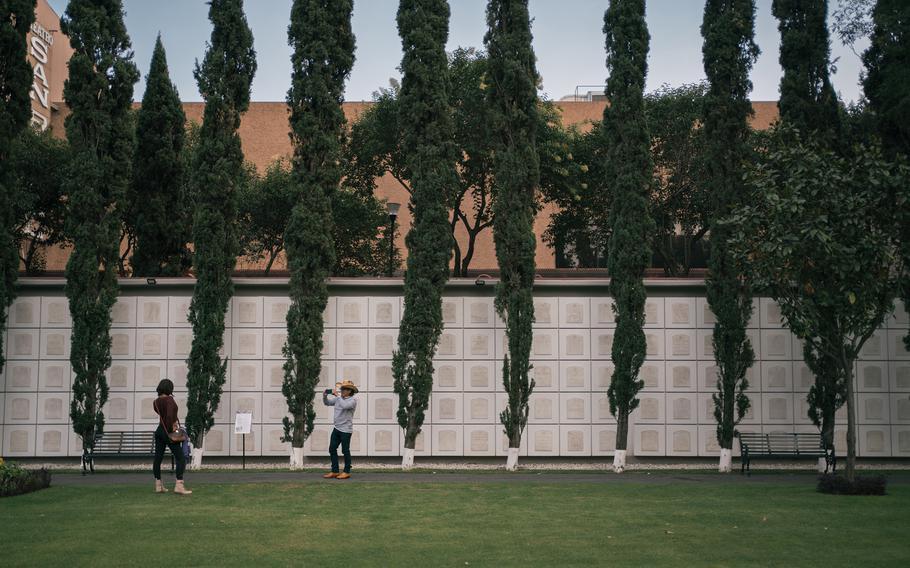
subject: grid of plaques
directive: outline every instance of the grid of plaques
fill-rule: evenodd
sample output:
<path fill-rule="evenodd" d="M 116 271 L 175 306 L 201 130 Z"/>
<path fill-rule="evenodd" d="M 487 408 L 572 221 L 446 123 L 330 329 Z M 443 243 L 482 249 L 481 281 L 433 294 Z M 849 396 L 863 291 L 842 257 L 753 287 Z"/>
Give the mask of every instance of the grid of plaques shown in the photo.
<path fill-rule="evenodd" d="M 536 297 L 532 361 L 535 387 L 521 453 L 527 456 L 610 456 L 614 451 L 615 425 L 606 396 L 612 370 L 613 311 L 610 298 L 557 294 Z M 704 298 L 667 295 L 649 297 L 646 306 L 647 357 L 640 374 L 645 383 L 630 429 L 630 450 L 637 456 L 717 456 L 711 394 L 717 388 L 711 341 L 713 318 Z M 501 362 L 506 346 L 503 324 L 494 311 L 492 297 L 450 294 L 443 301 L 444 327 L 435 362 L 434 389 L 416 454 L 426 456 L 504 456 L 508 445 L 498 419 L 507 399 L 501 391 Z M 3 456 L 79 456 L 81 444 L 71 430 L 68 417 L 72 376 L 69 359 L 71 324 L 65 297 L 22 294 L 11 307 L 5 346 L 8 362 L 0 378 L 0 437 Z M 352 446 L 354 455 L 399 456 L 404 441 L 396 420 L 397 398 L 393 391 L 391 367 L 403 306 L 400 296 L 332 296 L 326 309 L 322 373 L 316 399 L 316 428 L 307 443 L 306 455 L 326 454 L 333 409 L 322 405 L 318 393 L 343 377 L 360 385 Z M 287 296 L 245 295 L 240 287 L 228 311 L 223 354 L 229 357 L 227 380 L 213 429 L 206 438 L 206 455 L 287 456 L 289 449 L 281 440 L 287 407 L 282 392 Z M 172 378 L 182 419 L 186 408 L 186 362 L 193 336 L 186 318 L 190 298 L 188 294 L 169 296 L 121 296 L 112 312 L 112 364 L 107 374 L 111 392 L 105 411 L 107 430 L 153 430 L 158 422 L 151 405 L 159 379 Z M 859 455 L 869 457 L 910 456 L 910 355 L 902 342 L 910 323 L 901 304 L 885 324 L 866 344 L 856 368 Z M 762 432 L 816 431 L 807 417 L 806 396 L 813 379 L 801 359 L 802 345 L 781 323 L 779 307 L 770 299 L 757 299 L 748 331 L 757 359 L 748 375 L 751 406 L 739 429 Z M 243 437 L 232 434 L 236 412 L 253 413 L 253 434 Z M 845 448 L 845 415 L 839 412 L 835 439 L 839 450 Z"/>

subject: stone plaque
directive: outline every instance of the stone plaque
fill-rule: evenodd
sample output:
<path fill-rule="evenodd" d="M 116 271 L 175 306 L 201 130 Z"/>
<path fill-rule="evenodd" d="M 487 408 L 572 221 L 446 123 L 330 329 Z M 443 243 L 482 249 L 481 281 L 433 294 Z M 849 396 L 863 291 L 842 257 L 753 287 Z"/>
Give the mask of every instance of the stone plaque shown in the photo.
<path fill-rule="evenodd" d="M 782 398 L 771 398 L 769 401 L 769 418 L 772 420 L 786 420 L 789 418 L 787 400 Z"/>
<path fill-rule="evenodd" d="M 646 333 L 646 351 L 648 355 L 652 356 L 656 356 L 660 354 L 660 350 L 658 336 L 652 333 Z"/>
<path fill-rule="evenodd" d="M 614 368 L 611 366 L 603 366 L 598 368 L 597 388 L 607 389 L 610 385 L 612 379 L 612 375 Z"/>
<path fill-rule="evenodd" d="M 11 408 L 10 419 L 15 420 L 29 420 L 31 416 L 31 411 L 30 400 L 25 398 L 13 398 L 12 401 Z"/>
<path fill-rule="evenodd" d="M 237 385 L 240 387 L 251 388 L 256 386 L 256 367 L 249 365 L 241 365 L 237 367 Z"/>
<path fill-rule="evenodd" d="M 32 386 L 31 367 L 23 366 L 14 366 L 12 373 L 11 386 L 18 388 L 27 388 Z"/>
<path fill-rule="evenodd" d="M 605 396 L 598 398 L 598 420 L 606 420 L 611 419 L 612 415 L 610 411 L 609 398 Z"/>
<path fill-rule="evenodd" d="M 897 401 L 897 413 L 899 421 L 910 421 L 910 399 L 904 398 L 899 398 Z"/>
<path fill-rule="evenodd" d="M 285 322 L 289 308 L 289 304 L 285 302 L 277 302 L 271 304 L 270 319 L 272 323 L 278 323 Z"/>
<path fill-rule="evenodd" d="M 717 384 L 718 376 L 718 368 L 715 364 L 705 369 L 705 377 L 703 386 L 706 390 L 715 389 Z"/>
<path fill-rule="evenodd" d="M 641 415 L 643 419 L 652 420 L 656 420 L 660 418 L 659 401 L 655 398 L 648 397 L 641 399 Z"/>
<path fill-rule="evenodd" d="M 575 334 L 567 335 L 566 342 L 566 351 L 568 356 L 582 356 L 584 353 L 584 336 Z"/>
<path fill-rule="evenodd" d="M 34 310 L 33 304 L 30 302 L 17 302 L 15 310 L 16 318 L 16 322 L 19 324 L 28 324 L 35 323 Z"/>
<path fill-rule="evenodd" d="M 883 401 L 878 398 L 869 398 L 865 400 L 865 407 L 866 419 L 879 421 L 883 419 Z"/>
<path fill-rule="evenodd" d="M 123 324 L 129 323 L 129 316 L 130 306 L 124 302 L 117 302 L 112 309 L 112 323 Z"/>
<path fill-rule="evenodd" d="M 279 356 L 283 354 L 283 348 L 286 342 L 287 334 L 285 333 L 272 333 L 270 337 L 269 354 Z"/>
<path fill-rule="evenodd" d="M 470 305 L 470 313 L 471 323 L 476 324 L 485 324 L 489 323 L 489 312 L 488 305 L 484 303 L 472 302 Z"/>
<path fill-rule="evenodd" d="M 439 404 L 439 419 L 450 420 L 454 420 L 456 417 L 456 400 L 453 398 L 441 398 Z"/>
<path fill-rule="evenodd" d="M 901 453 L 905 453 L 910 452 L 910 431 L 906 430 L 898 432 L 898 448 Z"/>
<path fill-rule="evenodd" d="M 282 398 L 271 398 L 270 400 L 268 414 L 269 419 L 274 420 L 281 420 L 285 415 L 287 411 L 287 402 Z"/>
<path fill-rule="evenodd" d="M 314 430 L 310 438 L 312 446 L 320 449 L 321 450 L 326 447 L 327 447 L 329 439 L 329 434 L 323 430 Z"/>
<path fill-rule="evenodd" d="M 391 356 L 393 351 L 393 336 L 388 334 L 380 334 L 375 337 L 375 345 L 376 355 L 383 356 Z"/>
<path fill-rule="evenodd" d="M 713 334 L 708 334 L 703 337 L 703 346 L 706 357 L 713 357 Z"/>
<path fill-rule="evenodd" d="M 22 430 L 13 430 L 10 435 L 10 450 L 14 453 L 23 453 L 28 451 L 29 443 L 28 431 Z"/>
<path fill-rule="evenodd" d="M 775 365 L 769 368 L 768 373 L 768 386 L 771 388 L 784 388 L 786 385 L 786 367 Z"/>
<path fill-rule="evenodd" d="M 777 325 L 781 324 L 781 310 L 779 305 L 774 302 L 770 302 L 767 306 L 767 314 L 768 320 L 770 324 Z"/>
<path fill-rule="evenodd" d="M 674 366 L 672 374 L 672 383 L 674 388 L 687 388 L 691 386 L 691 369 L 687 366 Z"/>
<path fill-rule="evenodd" d="M 800 377 L 801 387 L 807 389 L 809 389 L 814 383 L 814 377 L 810 369 L 805 365 L 801 365 Z"/>
<path fill-rule="evenodd" d="M 904 365 L 897 368 L 896 373 L 896 384 L 897 388 L 902 389 L 910 389 L 910 366 Z"/>
<path fill-rule="evenodd" d="M 64 385 L 64 380 L 65 368 L 60 365 L 53 365 L 45 368 L 45 385 L 50 388 L 62 388 Z M 114 386 L 112 380 L 112 386 Z"/>
<path fill-rule="evenodd" d="M 548 324 L 552 323 L 552 304 L 548 302 L 535 302 L 534 307 L 534 314 L 536 323 L 541 324 Z"/>
<path fill-rule="evenodd" d="M 256 355 L 258 351 L 258 335 L 251 333 L 236 332 L 238 335 L 238 355 L 252 356 Z"/>
<path fill-rule="evenodd" d="M 376 383 L 378 387 L 392 387 L 394 381 L 391 366 L 383 365 L 376 368 Z"/>
<path fill-rule="evenodd" d="M 686 398 L 678 398 L 673 400 L 673 420 L 690 420 L 692 417 L 691 401 Z"/>
<path fill-rule="evenodd" d="M 160 374 L 161 370 L 158 366 L 150 365 L 142 366 L 142 386 L 154 388 L 158 385 L 161 378 Z"/>
<path fill-rule="evenodd" d="M 649 388 L 657 388 L 659 385 L 659 368 L 654 365 L 646 364 L 641 367 L 640 376 L 644 383 L 644 387 Z"/>
<path fill-rule="evenodd" d="M 585 385 L 585 368 L 580 366 L 573 366 L 566 367 L 566 385 L 570 388 L 583 388 Z"/>
<path fill-rule="evenodd" d="M 566 322 L 569 324 L 580 324 L 584 323 L 584 313 L 583 304 L 579 303 L 568 303 L 566 306 Z"/>
<path fill-rule="evenodd" d="M 393 323 L 392 304 L 388 302 L 381 302 L 376 305 L 376 322 L 382 324 L 388 324 Z"/>
<path fill-rule="evenodd" d="M 146 404 L 142 404 L 140 408 L 140 416 L 142 420 L 156 419 L 159 417 L 155 412 L 153 406 L 153 399 L 145 399 Z M 207 447 L 208 441 L 208 434 L 205 439 L 206 448 Z"/>
<path fill-rule="evenodd" d="M 359 334 L 344 334 L 342 340 L 342 353 L 345 355 L 358 355 L 362 353 L 361 338 Z"/>
<path fill-rule="evenodd" d="M 127 401 L 123 398 L 111 398 L 108 413 L 109 411 L 109 417 L 113 420 L 126 420 L 128 416 L 127 409 Z"/>
<path fill-rule="evenodd" d="M 567 448 L 569 452 L 583 452 L 585 449 L 584 432 L 576 430 L 571 430 L 567 432 Z"/>
<path fill-rule="evenodd" d="M 67 315 L 66 304 L 63 302 L 51 302 L 48 307 L 48 323 L 55 324 L 62 324 L 66 322 L 66 313 Z"/>
<path fill-rule="evenodd" d="M 54 453 L 62 451 L 62 433 L 57 430 L 46 430 L 42 436 L 42 447 L 45 452 Z"/>
<path fill-rule="evenodd" d="M 489 432 L 482 430 L 475 430 L 471 432 L 470 439 L 470 450 L 473 452 L 485 452 L 489 451 Z"/>
<path fill-rule="evenodd" d="M 44 400 L 44 417 L 48 420 L 60 420 L 64 418 L 63 407 L 63 400 L 59 398 L 48 398 Z"/>
<path fill-rule="evenodd" d="M 457 386 L 456 375 L 456 368 L 450 365 L 444 365 L 439 368 L 438 376 L 439 387 L 455 388 Z"/>
<path fill-rule="evenodd" d="M 641 449 L 646 452 L 659 452 L 659 433 L 654 430 L 646 430 L 641 432 Z"/>
<path fill-rule="evenodd" d="M 552 400 L 547 398 L 539 398 L 534 401 L 534 418 L 537 420 L 548 420 L 553 418 Z"/>
<path fill-rule="evenodd" d="M 238 319 L 241 324 L 253 324 L 257 323 L 258 317 L 258 307 L 257 302 L 249 301 L 240 301 L 238 304 Z"/>
<path fill-rule="evenodd" d="M 553 385 L 553 372 L 550 366 L 541 365 L 541 366 L 534 367 L 533 371 L 534 375 L 534 379 L 537 387 L 546 388 L 551 388 Z"/>
<path fill-rule="evenodd" d="M 255 400 L 251 397 L 238 397 L 237 400 L 236 405 L 234 409 L 235 413 L 248 414 L 252 414 L 254 410 L 255 406 Z"/>
<path fill-rule="evenodd" d="M 611 452 L 615 450 L 615 441 L 616 433 L 612 430 L 601 430 L 598 434 L 598 450 L 601 452 Z"/>
<path fill-rule="evenodd" d="M 284 373 L 283 367 L 275 365 L 270 368 L 270 377 L 269 382 L 271 387 L 279 387 L 283 385 Z"/>
<path fill-rule="evenodd" d="M 14 333 L 14 354 L 24 356 L 33 355 L 32 335 L 28 333 Z"/>
<path fill-rule="evenodd" d="M 148 333 L 143 335 L 143 347 L 142 349 L 143 355 L 161 355 L 161 336 L 156 333 Z"/>
<path fill-rule="evenodd" d="M 375 402 L 375 406 L 376 414 L 375 418 L 385 420 L 393 419 L 393 402 L 391 398 L 378 398 Z"/>
<path fill-rule="evenodd" d="M 612 305 L 608 303 L 602 303 L 598 305 L 598 323 L 603 324 L 609 324 L 615 322 L 615 315 L 612 308 Z"/>
<path fill-rule="evenodd" d="M 392 432 L 385 430 L 374 431 L 374 450 L 382 452 L 391 452 L 393 443 Z"/>
<path fill-rule="evenodd" d="M 571 398 L 566 400 L 566 411 L 567 419 L 574 420 L 581 420 L 585 419 L 585 401 L 581 398 Z"/>
<path fill-rule="evenodd" d="M 877 430 L 866 431 L 866 442 L 865 447 L 867 452 L 879 453 L 883 452 L 885 448 L 884 432 Z"/>
<path fill-rule="evenodd" d="M 609 357 L 611 354 L 613 339 L 613 334 L 600 334 L 598 337 L 598 355 L 602 356 Z"/>
<path fill-rule="evenodd" d="M 143 303 L 143 323 L 161 323 L 161 303 L 149 301 Z"/>
<path fill-rule="evenodd" d="M 548 430 L 537 431 L 534 437 L 534 449 L 538 452 L 552 452 L 554 448 L 553 432 Z"/>
<path fill-rule="evenodd" d="M 490 410 L 489 408 L 490 402 L 485 398 L 472 398 L 469 405 L 470 411 L 470 418 L 473 420 L 482 420 L 488 418 L 490 414 Z"/>
<path fill-rule="evenodd" d="M 470 386 L 474 388 L 484 388 L 489 387 L 489 370 L 487 366 L 472 366 L 470 369 Z"/>
<path fill-rule="evenodd" d="M 448 333 L 442 333 L 440 337 L 438 349 L 438 354 L 445 356 L 452 356 L 456 355 L 456 338 L 454 334 Z"/>
<path fill-rule="evenodd" d="M 441 430 L 438 435 L 439 449 L 441 451 L 454 452 L 457 448 L 457 433 L 453 430 Z"/>
<path fill-rule="evenodd" d="M 343 302 L 342 319 L 343 323 L 350 324 L 362 323 L 361 311 L 361 307 L 359 303 L 353 302 Z"/>
<path fill-rule="evenodd" d="M 688 356 L 691 352 L 690 336 L 687 334 L 676 334 L 671 336 L 672 348 L 671 346 L 673 356 Z"/>
<path fill-rule="evenodd" d="M 547 334 L 534 334 L 532 342 L 532 351 L 534 355 L 541 356 L 548 356 L 553 354 L 553 350 L 551 336 Z"/>
<path fill-rule="evenodd" d="M 130 338 L 129 334 L 123 333 L 113 333 L 111 337 L 112 341 L 111 348 L 112 355 L 122 355 L 124 356 L 129 355 L 129 348 Z"/>
<path fill-rule="evenodd" d="M 645 324 L 657 324 L 659 316 L 658 315 L 658 308 L 656 303 L 650 302 L 646 302 L 645 307 Z"/>
<path fill-rule="evenodd" d="M 187 332 L 177 332 L 175 338 L 175 355 L 187 355 L 190 353 L 192 340 L 192 334 Z"/>
<path fill-rule="evenodd" d="M 692 448 L 691 432 L 684 430 L 678 430 L 673 433 L 672 440 L 672 447 L 674 452 L 690 452 Z"/>
<path fill-rule="evenodd" d="M 671 302 L 671 319 L 672 323 L 681 325 L 690 324 L 690 315 L 688 303 L 678 302 Z"/>
<path fill-rule="evenodd" d="M 768 335 L 768 354 L 774 356 L 782 356 L 786 355 L 786 341 L 788 338 L 785 333 L 773 333 Z"/>
<path fill-rule="evenodd" d="M 709 306 L 706 302 L 703 308 L 703 313 L 705 324 L 711 325 L 717 322 L 714 315 Z"/>
<path fill-rule="evenodd" d="M 863 375 L 864 386 L 868 389 L 882 389 L 882 371 L 880 367 L 876 366 L 868 366 L 864 368 Z"/>
<path fill-rule="evenodd" d="M 449 301 L 443 301 L 442 306 L 443 322 L 447 324 L 457 323 L 457 303 Z"/>
<path fill-rule="evenodd" d="M 471 336 L 470 350 L 471 348 L 471 355 L 476 356 L 485 356 L 489 355 L 490 349 L 489 342 L 489 338 L 487 335 L 479 334 L 475 334 Z"/>
<path fill-rule="evenodd" d="M 360 366 L 356 365 L 347 365 L 342 367 L 342 374 L 343 378 L 350 380 L 356 384 L 361 382 L 361 370 Z"/>

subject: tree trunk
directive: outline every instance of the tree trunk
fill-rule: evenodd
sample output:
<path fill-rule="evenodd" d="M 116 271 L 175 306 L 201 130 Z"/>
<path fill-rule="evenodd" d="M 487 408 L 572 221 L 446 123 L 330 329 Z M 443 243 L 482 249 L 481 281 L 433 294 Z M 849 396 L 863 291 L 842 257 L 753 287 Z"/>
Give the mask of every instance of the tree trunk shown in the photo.
<path fill-rule="evenodd" d="M 626 409 L 619 409 L 617 420 L 617 426 L 614 459 L 614 472 L 621 473 L 625 470 L 628 439 L 628 424 L 629 414 Z"/>
<path fill-rule="evenodd" d="M 298 470 L 303 468 L 304 449 L 302 446 L 300 447 L 293 446 L 291 450 L 290 461 L 290 469 Z"/>
<path fill-rule="evenodd" d="M 853 378 L 853 364 L 844 357 L 843 359 L 847 393 L 846 399 L 848 423 L 847 428 L 847 456 L 845 472 L 846 479 L 852 484 L 855 480 L 856 444 L 856 423 Z"/>
<path fill-rule="evenodd" d="M 198 447 L 193 446 L 192 453 L 192 461 L 189 469 L 195 470 L 199 470 L 202 468 L 202 464 L 204 452 L 204 438 Z"/>

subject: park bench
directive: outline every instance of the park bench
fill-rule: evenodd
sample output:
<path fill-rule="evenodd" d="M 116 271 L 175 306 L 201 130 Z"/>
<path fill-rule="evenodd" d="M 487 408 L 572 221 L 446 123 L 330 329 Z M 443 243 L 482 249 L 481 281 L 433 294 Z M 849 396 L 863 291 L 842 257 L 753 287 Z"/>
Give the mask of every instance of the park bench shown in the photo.
<path fill-rule="evenodd" d="M 826 447 L 820 433 L 772 433 L 768 434 L 737 432 L 741 453 L 742 473 L 751 473 L 750 465 L 753 459 L 812 459 L 825 458 L 825 473 L 830 468 L 833 473 L 836 463 L 833 447 Z"/>
<path fill-rule="evenodd" d="M 150 458 L 154 457 L 155 444 L 153 431 L 142 431 L 138 432 L 126 431 L 107 431 L 96 434 L 94 447 L 92 451 L 85 450 L 82 459 L 83 476 L 88 468 L 94 474 L 94 459 L 100 457 L 108 457 L 119 458 L 123 457 L 144 458 Z M 172 454 L 171 459 L 172 471 L 174 468 L 174 457 Z"/>

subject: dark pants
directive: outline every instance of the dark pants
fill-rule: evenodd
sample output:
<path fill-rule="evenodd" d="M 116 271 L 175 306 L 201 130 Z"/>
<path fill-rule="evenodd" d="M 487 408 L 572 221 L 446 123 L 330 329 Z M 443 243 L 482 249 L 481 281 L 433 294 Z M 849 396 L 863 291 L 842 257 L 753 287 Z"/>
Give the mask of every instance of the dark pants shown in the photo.
<path fill-rule="evenodd" d="M 153 473 L 156 480 L 161 480 L 161 467 L 166 447 L 169 447 L 176 461 L 176 480 L 183 480 L 186 463 L 181 443 L 171 443 L 169 438 L 160 424 L 155 432 L 155 455 L 153 465 Z"/>
<path fill-rule="evenodd" d="M 334 428 L 330 440 L 329 453 L 331 458 L 332 472 L 339 473 L 339 462 L 337 452 L 340 443 L 345 463 L 343 472 L 350 473 L 351 467 L 350 440 L 351 442 L 352 433 L 347 433 L 341 432 Z"/>

